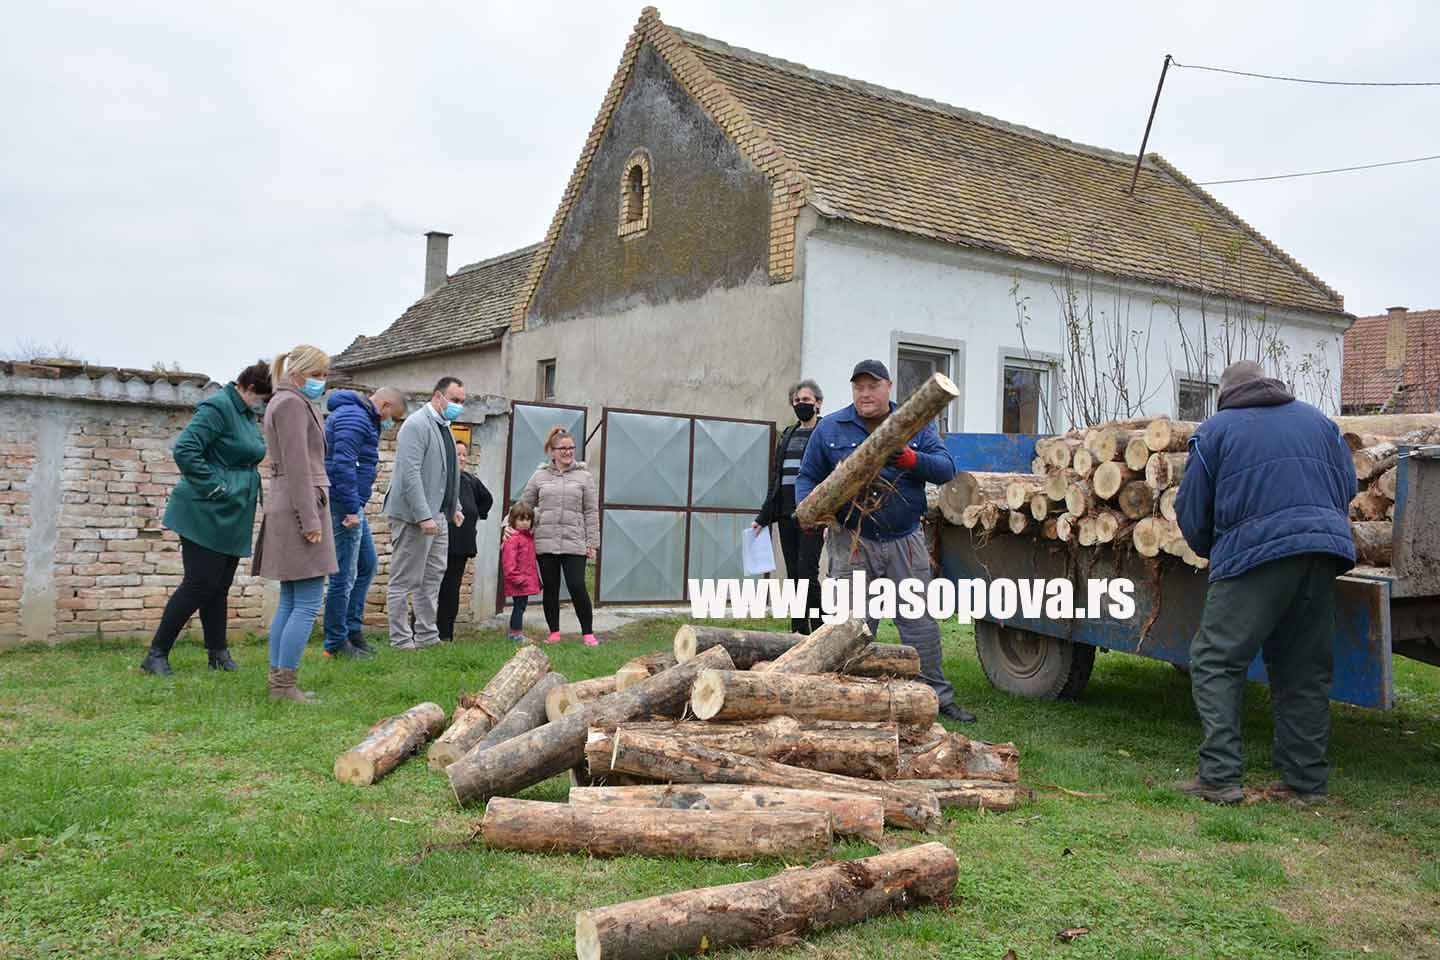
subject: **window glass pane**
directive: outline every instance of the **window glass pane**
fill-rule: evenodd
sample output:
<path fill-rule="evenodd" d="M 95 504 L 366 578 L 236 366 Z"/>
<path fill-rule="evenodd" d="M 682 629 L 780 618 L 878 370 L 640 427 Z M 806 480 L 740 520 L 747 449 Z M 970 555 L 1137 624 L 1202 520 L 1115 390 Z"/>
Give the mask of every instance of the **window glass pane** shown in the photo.
<path fill-rule="evenodd" d="M 1032 434 L 1041 432 L 1042 422 L 1041 406 L 1042 400 L 1047 394 L 1047 375 L 1045 371 L 1023 367 L 1005 366 L 1004 373 L 1002 432 Z"/>
<path fill-rule="evenodd" d="M 1212 404 L 1212 387 L 1208 384 L 1183 381 L 1178 385 L 1177 398 L 1177 416 L 1179 420 L 1202 421 L 1210 415 Z"/>
<path fill-rule="evenodd" d="M 941 354 L 902 349 L 897 352 L 895 391 L 894 399 L 897 404 L 903 403 L 936 372 L 949 376 L 949 368 L 948 358 Z M 948 408 L 940 414 L 936 421 L 937 428 L 942 434 L 948 432 Z"/>

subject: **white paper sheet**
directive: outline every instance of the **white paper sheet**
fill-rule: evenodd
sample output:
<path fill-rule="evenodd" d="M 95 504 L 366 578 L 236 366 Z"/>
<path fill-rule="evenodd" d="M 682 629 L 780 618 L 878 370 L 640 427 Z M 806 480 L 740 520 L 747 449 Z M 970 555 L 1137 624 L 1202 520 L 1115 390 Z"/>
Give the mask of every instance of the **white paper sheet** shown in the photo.
<path fill-rule="evenodd" d="M 745 576 L 757 576 L 773 572 L 776 568 L 769 528 L 764 526 L 757 530 L 747 526 L 742 532 L 743 560 L 743 568 Z"/>

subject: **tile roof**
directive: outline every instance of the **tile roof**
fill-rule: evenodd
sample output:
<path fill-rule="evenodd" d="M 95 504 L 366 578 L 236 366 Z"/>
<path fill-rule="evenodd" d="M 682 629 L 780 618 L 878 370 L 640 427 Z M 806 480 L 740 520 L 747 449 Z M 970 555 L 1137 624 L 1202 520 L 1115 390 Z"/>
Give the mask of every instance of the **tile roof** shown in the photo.
<path fill-rule="evenodd" d="M 539 243 L 489 259 L 468 265 L 449 276 L 446 283 L 416 302 L 378 336 L 360 336 L 332 360 L 337 369 L 353 369 L 430 353 L 474 347 L 498 340 L 509 325 L 516 298 L 523 286 Z"/>
<path fill-rule="evenodd" d="M 1407 312 L 1405 316 L 1406 350 L 1402 367 L 1386 368 L 1389 314 L 1357 318 L 1345 336 L 1342 382 L 1342 408 L 1369 408 L 1390 404 L 1389 413 L 1432 412 L 1440 410 L 1440 309 Z M 1397 397 L 1396 390 L 1403 387 Z"/>
<path fill-rule="evenodd" d="M 756 127 L 808 178 L 809 199 L 821 214 L 984 250 L 1184 288 L 1220 292 L 1253 302 L 1342 315 L 1343 298 L 1156 154 L 1147 155 L 1134 196 L 1126 195 L 1135 156 L 1082 145 L 958 108 L 789 63 L 669 27 L 746 110 Z"/>

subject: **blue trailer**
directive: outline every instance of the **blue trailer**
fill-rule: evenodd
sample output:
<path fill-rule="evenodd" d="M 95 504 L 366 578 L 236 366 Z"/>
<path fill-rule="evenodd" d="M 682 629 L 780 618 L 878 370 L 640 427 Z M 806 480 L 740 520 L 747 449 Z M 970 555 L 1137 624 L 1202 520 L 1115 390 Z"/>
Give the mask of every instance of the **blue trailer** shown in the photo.
<path fill-rule="evenodd" d="M 1126 652 L 1187 667 L 1190 641 L 1199 625 L 1209 574 L 1163 557 L 1152 560 L 1106 544 L 1085 549 L 1071 543 L 998 533 L 990 535 L 947 524 L 941 526 L 937 542 L 943 575 L 950 579 L 1061 578 L 1074 582 L 1077 601 L 1086 596 L 1086 580 L 1125 578 L 1134 582 L 1135 615 L 1123 620 L 1110 617 L 1064 620 L 1015 616 L 1002 622 L 986 618 L 975 623 L 977 655 L 993 687 L 1033 698 L 1074 698 L 1088 683 L 1097 651 Z M 1391 568 L 1357 567 L 1339 579 L 1332 699 L 1371 708 L 1393 707 L 1392 656 L 1398 654 L 1440 666 L 1440 446 L 1403 447 L 1397 481 Z M 945 441 L 960 471 L 1030 472 L 1036 435 L 950 434 Z M 1251 680 L 1266 682 L 1263 664 L 1258 656 L 1249 673 Z"/>

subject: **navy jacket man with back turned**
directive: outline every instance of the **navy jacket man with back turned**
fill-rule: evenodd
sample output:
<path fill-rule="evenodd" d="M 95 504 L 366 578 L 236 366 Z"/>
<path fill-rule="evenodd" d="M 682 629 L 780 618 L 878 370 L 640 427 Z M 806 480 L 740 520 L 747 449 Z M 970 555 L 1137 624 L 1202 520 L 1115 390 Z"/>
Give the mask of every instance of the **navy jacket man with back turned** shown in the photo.
<path fill-rule="evenodd" d="M 1252 360 L 1232 364 L 1222 375 L 1217 412 L 1193 433 L 1175 511 L 1182 533 L 1195 553 L 1209 558 L 1209 584 L 1201 624 L 1191 646 L 1192 692 L 1204 731 L 1196 780 L 1180 786 L 1184 792 L 1218 803 L 1241 801 L 1243 760 L 1240 724 L 1247 670 L 1258 652 L 1263 656 L 1270 682 L 1275 716 L 1274 762 L 1284 780 L 1270 786 L 1269 794 L 1307 803 L 1323 798 L 1328 789 L 1327 749 L 1335 617 L 1335 578 L 1356 563 L 1347 510 L 1358 486 L 1351 455 L 1336 425 L 1317 408 L 1300 401 Z"/>
<path fill-rule="evenodd" d="M 854 571 L 864 570 L 867 581 L 917 579 L 928 587 L 931 577 L 930 554 L 919 524 L 926 511 L 925 483 L 943 484 L 955 476 L 955 465 L 932 422 L 921 430 L 860 498 L 872 507 L 866 512 L 853 502 L 842 509 L 827 533 L 831 578 L 849 579 Z M 853 404 L 820 420 L 810 439 L 796 480 L 795 498 L 798 504 L 897 407 L 890 399 L 891 381 L 885 365 L 876 359 L 859 362 L 851 376 Z M 953 689 L 944 676 L 939 628 L 928 612 L 912 618 L 896 614 L 895 622 L 902 643 L 915 647 L 920 658 L 920 679 L 936 690 L 941 714 L 955 721 L 972 722 L 976 717 L 953 702 Z M 873 635 L 878 626 L 878 619 L 867 621 Z"/>

